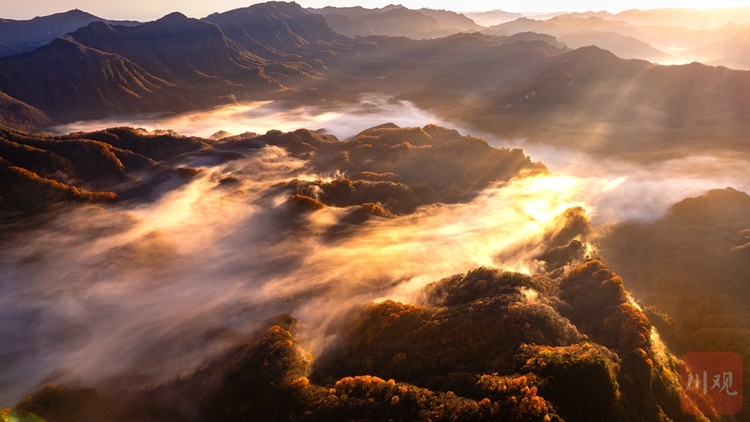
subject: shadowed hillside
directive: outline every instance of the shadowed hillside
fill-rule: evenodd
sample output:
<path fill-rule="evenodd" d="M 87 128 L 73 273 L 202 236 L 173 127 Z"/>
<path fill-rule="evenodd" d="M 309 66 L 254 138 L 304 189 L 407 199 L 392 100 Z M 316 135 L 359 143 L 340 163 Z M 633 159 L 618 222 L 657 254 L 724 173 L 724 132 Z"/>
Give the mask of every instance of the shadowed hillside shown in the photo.
<path fill-rule="evenodd" d="M 510 150 L 490 147 L 483 139 L 461 135 L 456 131 L 430 125 L 420 128 L 399 128 L 391 123 L 366 130 L 350 141 L 341 142 L 331 135 L 322 135 L 303 129 L 289 133 L 271 131 L 264 135 L 248 134 L 225 138 L 216 141 L 167 133 L 155 134 L 129 128 L 115 128 L 94 132 L 54 136 L 34 135 L 6 128 L 0 132 L 0 154 L 9 177 L 1 185 L 4 211 L 10 215 L 17 212 L 39 212 L 67 199 L 83 200 L 88 197 L 67 193 L 43 193 L 52 190 L 86 189 L 106 191 L 110 198 L 122 197 L 135 200 L 149 198 L 154 187 L 168 182 L 170 175 L 189 179 L 193 171 L 174 165 L 181 159 L 199 160 L 203 157 L 219 162 L 242 158 L 246 153 L 274 145 L 305 161 L 307 170 L 319 174 L 337 174 L 333 181 L 303 181 L 292 178 L 277 186 L 279 191 L 291 191 L 293 205 L 301 210 L 321 204 L 339 207 L 362 206 L 362 211 L 355 211 L 352 222 L 373 213 L 382 216 L 412 213 L 420 206 L 436 203 L 453 203 L 470 200 L 486 187 L 499 182 L 546 172 L 545 166 L 533 162 L 519 149 Z M 34 188 L 21 188 L 21 180 L 35 180 Z M 45 195 L 43 201 L 34 195 Z"/>
<path fill-rule="evenodd" d="M 694 350 L 727 351 L 740 354 L 745 361 L 750 358 L 750 344 L 748 335 L 750 324 L 746 309 L 750 294 L 747 283 L 747 275 L 750 271 L 750 195 L 728 188 L 721 190 L 713 190 L 700 197 L 686 199 L 672 206 L 664 217 L 652 223 L 644 224 L 627 223 L 618 225 L 598 241 L 602 254 L 627 281 L 628 288 L 648 307 L 647 312 L 669 346 L 679 354 Z M 750 371 L 745 367 L 743 377 L 745 389 L 749 388 Z"/>
<path fill-rule="evenodd" d="M 194 110 L 241 100 L 264 99 L 304 82 L 308 83 L 323 67 L 321 61 L 350 59 L 359 54 L 350 44 L 357 43 L 367 50 L 369 43 L 357 42 L 330 30 L 321 17 L 304 12 L 299 6 L 272 3 L 253 7 L 252 19 L 241 9 L 221 15 L 210 15 L 220 24 L 188 18 L 176 12 L 156 21 L 132 27 L 111 26 L 104 22 L 94 22 L 33 52 L 0 59 L 0 89 L 13 98 L 45 113 L 54 121 L 100 118 L 114 115 Z M 291 23 L 293 13 L 301 14 L 292 26 L 301 36 L 290 30 L 285 19 Z M 242 29 L 258 26 L 258 21 L 267 26 L 255 32 Z M 4 123 L 10 124 L 19 120 L 9 113 Z M 45 70 L 53 63 L 58 72 L 51 74 Z M 237 39 L 227 38 L 222 29 Z M 323 37 L 314 43 L 313 36 Z"/>
<path fill-rule="evenodd" d="M 695 151 L 725 150 L 748 151 L 741 134 L 750 129 L 744 112 L 750 105 L 750 73 L 696 64 L 678 66 L 659 66 L 636 60 L 624 61 L 606 51 L 593 47 L 585 47 L 546 59 L 544 64 L 539 64 L 540 71 L 516 89 L 498 92 L 469 109 L 454 112 L 480 127 L 508 137 L 528 136 L 540 142 L 571 146 L 602 154 L 614 153 L 643 158 L 653 155 L 688 155 Z"/>
<path fill-rule="evenodd" d="M 469 32 L 484 29 L 466 16 L 451 11 L 427 9 L 412 10 L 399 5 L 391 5 L 378 9 L 369 9 L 361 7 L 336 7 L 328 6 L 320 9 L 308 8 L 309 12 L 322 15 L 333 29 L 344 34 L 355 36 L 379 35 L 408 37 L 414 39 L 426 39 L 443 37 L 459 32 L 465 31 Z"/>
<path fill-rule="evenodd" d="M 133 26 L 140 23 L 129 21 L 108 21 L 80 10 L 76 9 L 61 13 L 38 17 L 28 20 L 0 20 L 0 57 L 27 52 L 37 48 L 52 41 L 56 38 L 78 29 L 96 21 L 105 21 L 111 24 Z"/>
<path fill-rule="evenodd" d="M 4 176 L 0 188 L 0 216 L 14 220 L 25 215 L 43 212 L 67 202 L 115 202 L 121 198 L 142 200 L 148 199 L 153 188 L 174 179 L 190 180 L 191 171 L 161 164 L 157 162 L 209 146 L 207 141 L 171 135 L 156 135 L 130 129 L 113 129 L 87 134 L 82 133 L 56 137 L 30 134 L 7 128 L 0 127 L 0 163 Z"/>

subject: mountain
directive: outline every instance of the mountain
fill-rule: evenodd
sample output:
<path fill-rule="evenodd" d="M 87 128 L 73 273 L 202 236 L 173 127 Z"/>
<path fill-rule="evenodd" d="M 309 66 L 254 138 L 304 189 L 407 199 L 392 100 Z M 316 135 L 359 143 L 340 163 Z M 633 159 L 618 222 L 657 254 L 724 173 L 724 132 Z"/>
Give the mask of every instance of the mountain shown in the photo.
<path fill-rule="evenodd" d="M 150 74 L 141 67 L 121 56 L 87 47 L 69 38 L 58 38 L 53 42 L 31 52 L 0 59 L 0 89 L 17 100 L 45 113 L 53 120 L 68 119 L 100 118 L 110 115 L 155 112 L 167 109 L 187 109 L 201 104 L 181 94 L 174 84 Z M 52 65 L 58 70 L 52 73 L 47 70 Z"/>
<path fill-rule="evenodd" d="M 150 134 L 126 128 L 112 129 L 91 133 L 82 133 L 59 136 L 32 134 L 0 126 L 0 170 L 4 176 L 0 188 L 0 220 L 7 222 L 31 215 L 43 213 L 70 203 L 109 203 L 123 200 L 148 200 L 155 187 L 163 188 L 171 183 L 174 187 L 194 176 L 190 171 L 161 164 L 164 160 L 209 147 L 209 141 L 167 134 Z"/>
<path fill-rule="evenodd" d="M 548 20 L 538 20 L 526 18 L 520 18 L 516 20 L 502 24 L 490 27 L 482 32 L 490 35 L 511 35 L 521 32 L 533 32 L 544 33 L 559 37 L 565 35 L 573 35 L 590 33 L 609 32 L 614 32 L 623 35 L 637 38 L 641 35 L 637 27 L 621 21 L 608 20 L 593 16 L 585 18 L 568 17 L 564 18 L 560 17 L 555 17 Z"/>
<path fill-rule="evenodd" d="M 547 34 L 543 34 L 532 32 L 521 32 L 507 36 L 497 36 L 504 43 L 513 43 L 519 41 L 540 41 L 553 46 L 563 51 L 567 50 L 568 48 L 566 44 L 561 42 L 555 37 Z"/>
<path fill-rule="evenodd" d="M 418 11 L 412 10 L 405 8 L 397 8 L 385 12 L 368 15 L 363 19 L 377 34 L 399 36 L 403 36 L 414 39 L 437 38 L 447 36 L 459 31 L 455 29 L 443 27 L 436 19 L 425 15 Z"/>
<path fill-rule="evenodd" d="M 657 62 L 668 62 L 675 61 L 676 57 L 650 45 L 649 41 L 654 40 L 672 50 L 676 48 L 675 44 L 665 41 L 670 36 L 679 43 L 687 41 L 682 37 L 692 37 L 694 31 L 683 28 L 670 27 L 660 28 L 635 26 L 621 20 L 617 20 L 612 16 L 602 18 L 600 14 L 593 13 L 589 14 L 569 14 L 557 16 L 548 20 L 537 20 L 524 18 L 488 28 L 483 33 L 494 35 L 511 35 L 521 32 L 528 31 L 553 35 L 573 49 L 593 45 L 610 51 L 623 58 L 630 59 L 639 59 Z"/>
<path fill-rule="evenodd" d="M 516 177 L 545 173 L 545 166 L 533 162 L 519 149 L 492 148 L 483 139 L 459 135 L 457 131 L 431 125 L 420 128 L 401 128 L 392 124 L 385 124 L 364 131 L 348 141 L 341 142 L 331 135 L 320 135 L 303 129 L 290 133 L 270 132 L 264 135 L 246 134 L 223 138 L 217 141 L 171 134 L 148 133 L 128 128 L 113 128 L 95 132 L 53 136 L 31 134 L 0 126 L 0 158 L 9 178 L 0 183 L 0 195 L 3 199 L 0 217 L 42 212 L 67 201 L 97 200 L 102 195 L 108 200 L 124 199 L 137 201 L 149 198 L 156 185 L 166 183 L 170 177 L 186 179 L 193 174 L 187 169 L 176 168 L 166 164 L 188 155 L 223 161 L 240 157 L 243 152 L 257 150 L 267 146 L 282 148 L 295 157 L 308 159 L 306 165 L 310 171 L 321 174 L 332 173 L 332 168 L 348 176 L 330 182 L 290 180 L 277 187 L 292 196 L 291 203 L 302 210 L 313 205 L 339 207 L 361 206 L 351 219 L 367 218 L 368 204 L 379 204 L 373 211 L 392 216 L 413 213 L 417 207 L 437 203 L 453 203 L 469 201 L 490 184 Z M 21 188 L 33 182 L 37 184 L 32 188 Z M 443 163 L 439 168 L 434 166 L 435 162 Z"/>
<path fill-rule="evenodd" d="M 417 10 L 421 13 L 436 20 L 441 25 L 448 28 L 454 28 L 464 32 L 479 31 L 486 28 L 477 24 L 471 19 L 464 15 L 452 11 L 444 10 L 437 10 L 425 8 Z"/>
<path fill-rule="evenodd" d="M 731 46 L 725 56 L 717 57 L 714 53 L 723 49 L 722 44 L 727 43 L 741 44 L 742 40 L 729 41 L 733 36 L 737 36 L 749 24 L 735 23 L 744 21 L 740 15 L 735 22 L 728 22 L 720 26 L 711 24 L 710 29 L 697 29 L 682 25 L 682 21 L 676 18 L 650 21 L 635 20 L 631 22 L 619 15 L 591 14 L 570 14 L 560 15 L 547 20 L 523 18 L 491 27 L 481 32 L 492 35 L 508 35 L 528 31 L 549 34 L 559 38 L 566 37 L 571 43 L 572 48 L 593 45 L 609 50 L 623 58 L 634 58 L 664 63 L 698 61 L 708 64 L 716 64 L 712 61 L 724 58 L 731 62 Z"/>
<path fill-rule="evenodd" d="M 403 7 L 404 6 L 391 4 L 382 8 L 377 8 L 371 9 L 360 6 L 344 7 L 327 6 L 322 8 L 308 8 L 306 10 L 312 13 L 325 15 L 330 14 L 338 14 L 350 17 L 353 19 L 359 19 L 375 13 L 380 13 Z"/>
<path fill-rule="evenodd" d="M 360 40 L 335 33 L 320 16 L 308 13 L 295 4 L 269 3 L 210 16 L 202 22 L 176 13 L 136 27 L 111 26 L 97 21 L 41 49 L 23 56 L 0 59 L 0 88 L 13 98 L 45 113 L 54 121 L 94 118 L 110 115 L 165 111 L 176 112 L 240 100 L 268 98 L 286 91 L 293 95 L 298 88 L 301 95 L 340 97 L 348 95 L 355 97 L 369 89 L 397 90 L 405 86 L 393 77 L 394 87 L 382 86 L 378 77 L 404 66 L 424 69 L 427 64 L 414 61 L 407 52 L 423 49 L 419 41 L 378 39 Z M 430 55 L 429 61 L 436 61 L 440 43 L 453 53 L 442 69 L 465 67 L 464 59 L 498 63 L 513 50 L 526 51 L 524 46 L 502 47 L 508 51 L 496 58 L 482 57 L 488 46 L 503 44 L 494 40 L 469 37 L 460 42 L 467 50 L 462 52 L 453 45 L 459 38 L 445 40 L 419 53 Z M 85 82 L 76 82 L 77 92 L 69 85 L 55 85 L 50 74 L 43 72 L 45 60 L 61 62 L 89 59 L 83 66 L 79 63 L 61 66 L 61 71 L 75 71 L 71 79 L 85 71 Z M 100 70 L 110 66 L 119 76 L 113 79 Z M 393 7 L 382 14 L 403 13 L 406 9 Z M 32 76 L 38 82 L 27 90 L 22 88 Z M 477 70 L 492 72 L 485 65 Z M 353 83 L 342 84 L 347 79 Z"/>
<path fill-rule="evenodd" d="M 701 47 L 692 49 L 684 53 L 686 56 L 695 58 L 712 65 L 720 66 L 724 66 L 735 69 L 746 70 L 750 70 L 750 27 L 749 27 L 724 40 Z"/>
<path fill-rule="evenodd" d="M 640 40 L 615 33 L 605 32 L 596 32 L 592 33 L 572 34 L 559 36 L 558 40 L 564 43 L 573 50 L 581 47 L 594 45 L 600 48 L 607 50 L 624 59 L 640 59 L 655 62 L 667 62 L 677 58 L 673 55 L 663 52 Z"/>
<path fill-rule="evenodd" d="M 363 93 L 375 92 L 408 100 L 441 116 L 505 137 L 522 137 L 554 143 L 575 141 L 585 150 L 630 152 L 645 149 L 650 153 L 687 151 L 693 147 L 746 149 L 743 137 L 749 126 L 744 112 L 750 102 L 746 73 L 700 65 L 658 66 L 642 61 L 626 61 L 597 48 L 587 47 L 568 52 L 555 38 L 516 32 L 528 28 L 569 35 L 568 42 L 586 44 L 590 36 L 623 56 L 655 56 L 659 53 L 631 39 L 600 32 L 611 29 L 627 33 L 641 31 L 636 27 L 599 18 L 556 18 L 546 22 L 522 19 L 499 26 L 517 35 L 502 38 L 479 34 L 456 34 L 442 38 L 422 40 L 384 36 L 354 38 L 334 32 L 322 16 L 309 13 L 294 3 L 265 3 L 196 20 L 176 13 L 137 27 L 111 26 L 98 21 L 33 52 L 0 59 L 0 91 L 9 96 L 6 125 L 18 121 L 18 115 L 36 115 L 36 121 L 47 122 L 36 110 L 53 122 L 147 112 L 176 112 L 247 100 L 270 99 L 321 103 L 358 100 Z M 420 14 L 394 5 L 378 12 L 376 16 Z M 348 9 L 356 18 L 369 15 L 366 9 Z M 538 125 L 540 118 L 560 124 Z M 57 75 L 44 71 L 55 63 Z M 62 76 L 74 83 L 57 83 Z"/>
<path fill-rule="evenodd" d="M 226 37 L 216 25 L 187 17 L 175 12 L 158 20 L 135 27 L 114 27 L 101 23 L 94 23 L 73 33 L 68 36 L 71 40 L 96 50 L 118 55 L 138 65 L 151 74 L 165 80 L 178 82 L 181 78 L 191 83 L 219 82 L 225 84 L 249 77 L 256 79 L 261 79 L 260 67 L 268 63 L 261 58 L 244 51 Z"/>
<path fill-rule="evenodd" d="M 494 11 L 478 12 L 465 12 L 464 15 L 473 20 L 477 24 L 481 26 L 488 27 L 515 20 L 524 17 L 520 14 L 507 12 L 500 10 L 492 10 Z"/>
<path fill-rule="evenodd" d="M 532 19 L 521 17 L 516 19 L 499 24 L 490 26 L 485 30 L 480 32 L 485 34 L 497 36 L 506 36 L 521 32 L 543 32 L 542 28 L 546 25 L 545 21 Z"/>
<path fill-rule="evenodd" d="M 111 26 L 103 22 L 94 22 L 33 52 L 0 59 L 0 90 L 17 100 L 48 114 L 52 120 L 87 119 L 122 114 L 187 110 L 246 99 L 266 97 L 272 93 L 286 90 L 300 82 L 309 81 L 316 73 L 312 66 L 321 67 L 320 58 L 344 60 L 359 53 L 346 43 L 350 38 L 332 32 L 322 19 L 294 7 L 312 21 L 312 26 L 295 28 L 305 32 L 306 40 L 295 34 L 281 21 L 286 38 L 266 31 L 267 40 L 254 40 L 246 33 L 236 41 L 227 38 L 217 24 L 188 18 L 178 13 L 135 27 Z M 228 26 L 242 10 L 234 14 L 212 17 Z M 240 43 L 262 46 L 255 50 L 268 55 L 269 59 L 263 58 L 244 48 Z M 268 4 L 254 8 L 256 16 L 271 16 Z M 60 69 L 56 74 L 45 72 L 50 62 Z M 281 55 L 275 51 L 289 51 Z M 65 78 L 66 84 L 58 83 Z"/>
<path fill-rule="evenodd" d="M 368 37 L 366 36 L 376 35 L 376 32 L 363 21 L 343 14 L 333 12 L 331 13 L 325 13 L 325 19 L 328 24 L 329 25 L 338 32 L 344 34 L 357 37 Z M 316 13 L 313 9 L 311 13 Z"/>
<path fill-rule="evenodd" d="M 617 20 L 614 15 L 606 11 L 600 11 L 575 12 L 561 14 L 556 16 L 557 17 L 565 19 L 566 18 L 587 18 L 594 17 L 601 18 L 607 20 Z"/>
<path fill-rule="evenodd" d="M 743 24 L 750 23 L 750 7 L 744 7 L 727 7 L 702 10 L 687 8 L 673 8 L 642 10 L 634 9 L 621 12 L 615 15 L 615 19 L 626 21 L 634 25 L 651 26 L 672 26 L 678 21 L 680 26 L 696 30 L 712 30 L 730 23 Z"/>
<path fill-rule="evenodd" d="M 268 2 L 219 14 L 211 14 L 204 20 L 216 24 L 227 37 L 252 53 L 269 60 L 277 60 L 285 62 L 300 62 L 313 63 L 318 61 L 328 64 L 335 62 L 356 60 L 359 55 L 358 48 L 366 49 L 371 48 L 371 44 L 337 33 L 328 25 L 323 17 L 306 11 L 295 3 Z"/>
<path fill-rule="evenodd" d="M 405 36 L 417 39 L 434 38 L 462 31 L 467 32 L 478 31 L 485 28 L 476 23 L 465 15 L 450 11 L 425 8 L 414 10 L 398 5 L 390 5 L 384 8 L 368 9 L 360 7 L 336 7 L 328 6 L 320 9 L 308 8 L 308 11 L 325 16 L 326 21 L 338 32 L 356 36 L 379 35 Z"/>
<path fill-rule="evenodd" d="M 131 21 L 109 21 L 76 9 L 67 12 L 34 18 L 30 20 L 0 20 L 0 57 L 30 51 L 50 42 L 56 38 L 85 26 L 92 22 L 103 21 L 113 25 L 124 25 L 133 26 L 140 23 Z"/>
<path fill-rule="evenodd" d="M 746 193 L 730 188 L 711 190 L 700 196 L 683 200 L 671 206 L 666 215 L 654 221 L 641 223 L 629 222 L 619 224 L 599 241 L 598 247 L 602 255 L 619 274 L 632 281 L 631 289 L 646 307 L 646 312 L 670 348 L 679 354 L 694 350 L 724 350 L 738 352 L 744 361 L 750 358 L 750 325 L 747 318 L 745 305 L 750 298 L 746 275 L 750 268 L 750 196 Z M 742 376 L 744 388 L 750 387 L 750 370 L 745 366 Z M 742 413 L 734 416 L 739 420 L 747 417 L 748 411 L 744 408 Z"/>
<path fill-rule="evenodd" d="M 32 107 L 4 93 L 0 92 L 0 123 L 5 123 L 12 127 L 27 130 L 35 128 L 48 126 L 51 122 L 48 116 L 39 110 Z"/>
<path fill-rule="evenodd" d="M 326 16 L 332 13 L 333 19 L 329 22 L 335 30 L 352 35 L 360 35 L 367 31 L 363 28 L 370 28 L 375 35 L 403 36 L 414 39 L 426 39 L 443 37 L 473 27 L 470 20 L 455 13 L 442 11 L 428 11 L 424 13 L 420 10 L 413 10 L 400 6 L 391 6 L 380 9 L 365 9 L 360 7 L 344 8 L 327 7 L 322 9 L 309 9 L 307 10 Z M 446 26 L 445 23 L 456 23 L 461 29 L 451 26 Z M 345 19 L 340 16 L 345 16 L 351 19 Z M 349 29 L 354 32 L 348 33 Z"/>
<path fill-rule="evenodd" d="M 546 269 L 533 275 L 482 267 L 436 280 L 418 288 L 410 302 L 388 300 L 347 305 L 346 312 L 330 313 L 326 336 L 336 336 L 315 359 L 307 350 L 304 322 L 283 313 L 264 321 L 250 335 L 212 330 L 205 334 L 192 328 L 182 335 L 193 349 L 208 348 L 222 339 L 232 339 L 229 347 L 182 375 L 134 389 L 117 381 L 92 384 L 70 379 L 58 385 L 46 382 L 2 414 L 19 421 L 47 420 L 112 421 L 141 420 L 231 421 L 251 419 L 329 421 L 368 418 L 382 420 L 598 421 L 604 415 L 615 420 L 631 420 L 651 416 L 662 420 L 703 421 L 701 412 L 685 413 L 679 375 L 680 361 L 664 348 L 645 312 L 635 305 L 622 280 L 603 261 L 586 257 L 587 233 L 591 228 L 581 207 L 567 209 L 558 217 L 560 225 L 541 236 L 539 259 Z M 302 182 L 296 178 L 271 188 L 269 194 L 292 193 L 286 204 L 271 206 L 254 200 L 253 207 L 267 206 L 266 213 L 291 220 L 290 237 L 308 236 L 309 215 L 338 216 L 355 237 L 377 222 L 393 222 L 398 217 L 385 210 L 418 193 L 422 183 L 410 184 L 411 193 L 384 203 L 335 204 L 335 198 L 364 199 L 363 192 L 404 192 L 392 178 L 423 177 L 424 172 L 414 171 L 411 160 L 424 161 L 440 176 L 454 175 L 469 185 L 483 169 L 466 173 L 463 165 L 495 150 L 482 141 L 436 126 L 403 129 L 385 125 L 366 130 L 353 140 L 345 142 L 304 130 L 227 138 L 212 145 L 215 149 L 243 151 L 244 159 L 270 145 L 281 145 L 296 157 L 318 157 L 318 153 L 341 158 L 364 154 L 360 163 L 389 165 L 402 159 L 404 174 L 361 172 L 360 184 L 350 180 L 317 181 L 307 192 L 334 207 L 353 209 L 349 215 L 333 214 L 315 197 L 294 192 Z M 158 140 L 128 129 L 111 129 L 104 133 L 79 135 L 115 139 L 135 147 L 153 144 Z M 145 254 L 157 258 L 156 266 L 170 259 L 157 249 L 118 244 L 109 254 L 136 259 Z M 236 176 L 210 180 L 211 189 L 227 192 L 221 202 L 245 195 Z M 169 146 L 182 146 L 199 157 L 213 148 L 193 139 L 167 137 Z M 58 148 L 69 140 L 31 139 L 32 143 Z M 522 151 L 514 150 L 508 155 L 518 157 L 501 166 L 528 161 Z M 45 258 L 42 252 L 22 257 L 38 266 Z M 46 156 L 51 164 L 56 157 L 31 149 L 25 153 Z M 111 144 L 90 142 L 116 155 Z M 338 170 L 338 160 L 323 165 L 329 171 Z M 29 138 L 27 134 L 11 133 L 13 139 Z M 159 237 L 150 226 L 147 238 Z M 57 159 L 58 167 L 73 162 Z M 487 164 L 498 164 L 488 156 Z"/>
<path fill-rule="evenodd" d="M 680 409 L 679 361 L 648 339 L 653 330 L 644 314 L 629 302 L 621 280 L 599 261 L 592 261 L 576 266 L 563 277 L 552 279 L 482 268 L 437 281 L 423 289 L 428 303 L 419 305 L 389 301 L 367 304 L 339 323 L 347 330 L 338 353 L 324 357 L 324 362 L 313 361 L 303 348 L 302 322 L 283 314 L 266 322 L 254 335 L 195 373 L 145 391 L 127 392 L 106 388 L 46 386 L 16 405 L 12 416 L 24 422 L 40 417 L 55 421 L 60 414 L 82 421 L 135 419 L 203 421 L 235 421 L 262 416 L 266 419 L 320 421 L 361 419 L 364 415 L 374 420 L 507 421 L 544 420 L 596 421 L 604 415 L 619 421 L 649 416 L 678 421 L 698 421 L 702 414 L 690 415 Z M 594 314 L 583 319 L 576 317 L 565 300 L 584 306 Z M 610 334 L 622 336 L 620 343 L 609 347 L 601 345 Z M 576 302 L 571 293 L 585 288 L 585 295 Z M 532 291 L 536 300 L 526 300 L 523 292 Z"/>
<path fill-rule="evenodd" d="M 387 38 L 374 39 L 382 49 L 396 57 L 395 66 L 399 66 L 402 71 L 388 73 L 381 81 L 383 87 L 408 99 L 438 112 L 460 110 L 468 106 L 467 98 L 473 97 L 475 101 L 491 92 L 504 91 L 519 84 L 535 72 L 542 59 L 559 54 L 564 51 L 543 41 L 527 41 L 505 42 L 500 38 L 483 35 L 479 33 L 463 33 L 440 39 L 417 41 Z"/>
<path fill-rule="evenodd" d="M 673 52 L 690 60 L 694 59 L 689 56 L 691 50 L 724 41 L 735 35 L 748 25 L 740 25 L 733 23 L 729 23 L 713 30 L 697 30 L 676 26 L 638 26 L 639 35 L 635 37 L 661 50 Z M 618 29 L 612 29 L 612 32 L 618 32 Z"/>
<path fill-rule="evenodd" d="M 27 52 L 0 58 L 0 336 L 0 421 L 352 421 L 690 421 L 720 420 L 688 391 L 696 372 L 677 356 L 696 351 L 733 352 L 750 360 L 750 194 L 732 188 L 716 189 L 662 208 L 663 199 L 696 187 L 734 179 L 746 190 L 750 99 L 750 72 L 694 63 L 674 67 L 623 58 L 594 45 L 571 49 L 560 41 L 586 42 L 588 35 L 646 53 L 646 47 L 616 31 L 645 33 L 651 28 L 593 16 L 511 21 L 505 28 L 562 31 L 560 36 L 534 32 L 490 35 L 470 30 L 427 40 L 377 34 L 360 39 L 336 32 L 325 19 L 292 3 L 271 2 L 193 20 L 177 12 L 133 28 L 96 21 Z M 322 121 L 357 102 L 340 120 L 351 127 L 391 104 L 407 118 L 453 121 L 465 131 L 488 134 L 486 139 L 432 124 L 409 127 L 384 122 L 343 141 L 321 129 L 190 137 L 170 131 L 118 127 L 65 134 L 33 133 L 44 125 L 91 117 L 127 119 L 126 113 L 174 113 L 251 100 L 269 100 L 268 108 L 228 107 L 209 111 L 224 116 L 228 109 L 251 113 L 253 118 Z M 750 367 L 711 374 L 716 389 L 750 389 Z M 438 18 L 392 4 L 375 14 L 398 23 L 417 13 L 445 27 Z M 525 153 L 533 148 L 554 166 L 575 169 L 558 175 Z M 208 122 L 201 111 L 176 117 L 204 127 Z M 371 10 L 351 8 L 352 27 L 370 17 Z M 644 206 L 653 220 L 617 221 L 617 217 L 639 214 Z M 750 420 L 747 406 L 727 419 Z M 498 147 L 515 139 L 528 149 Z M 742 31 L 739 25 L 704 32 Z M 591 204 L 595 225 L 580 204 Z"/>
<path fill-rule="evenodd" d="M 470 108 L 455 112 L 479 127 L 510 137 L 526 136 L 552 143 L 574 144 L 593 152 L 627 154 L 637 151 L 641 158 L 671 148 L 671 154 L 680 151 L 684 154 L 696 149 L 706 150 L 727 148 L 739 151 L 747 150 L 741 134 L 750 128 L 743 111 L 750 107 L 750 74 L 695 63 L 681 66 L 658 66 L 642 61 L 620 59 L 610 53 L 595 47 L 586 47 L 545 59 L 546 63 L 537 65 L 540 70 L 517 88 L 498 93 Z M 551 122 L 549 126 L 533 126 L 540 121 Z"/>

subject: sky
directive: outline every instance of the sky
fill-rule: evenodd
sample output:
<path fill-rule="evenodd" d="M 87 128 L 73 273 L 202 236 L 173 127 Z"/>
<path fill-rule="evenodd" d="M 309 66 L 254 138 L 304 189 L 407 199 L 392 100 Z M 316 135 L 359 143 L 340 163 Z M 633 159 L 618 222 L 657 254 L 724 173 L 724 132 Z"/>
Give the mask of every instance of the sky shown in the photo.
<path fill-rule="evenodd" d="M 511 12 L 540 12 L 606 10 L 614 13 L 630 9 L 650 9 L 668 7 L 688 7 L 704 9 L 726 6 L 748 6 L 748 0 L 631 0 L 626 2 L 611 0 L 570 0 L 566 1 L 538 0 L 515 1 L 467 0 L 460 2 L 449 0 L 297 0 L 304 7 L 345 6 L 353 6 L 357 5 L 369 8 L 382 7 L 392 3 L 398 3 L 413 9 L 425 7 L 458 11 L 482 11 L 499 9 Z M 222 12 L 259 3 L 252 0 L 215 0 L 210 2 L 203 0 L 133 0 L 116 2 L 97 0 L 26 0 L 22 1 L 4 1 L 0 9 L 0 17 L 10 19 L 26 19 L 65 11 L 77 8 L 107 19 L 121 19 L 147 21 L 157 19 L 171 12 L 178 11 L 190 17 L 201 18 L 215 12 Z"/>

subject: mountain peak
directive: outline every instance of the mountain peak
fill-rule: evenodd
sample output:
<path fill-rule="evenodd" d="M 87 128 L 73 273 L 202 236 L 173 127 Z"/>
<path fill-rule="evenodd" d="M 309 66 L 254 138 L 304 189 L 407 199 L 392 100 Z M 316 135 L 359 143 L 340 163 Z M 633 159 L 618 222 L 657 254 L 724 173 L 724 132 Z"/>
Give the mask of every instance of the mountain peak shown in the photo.
<path fill-rule="evenodd" d="M 82 16 L 95 18 L 100 19 L 100 18 L 94 15 L 84 11 L 77 8 L 69 10 L 69 11 L 57 14 L 57 15 L 62 16 Z M 56 15 L 51 15 L 54 16 Z"/>
<path fill-rule="evenodd" d="M 98 21 L 93 21 L 84 27 L 78 29 L 77 31 L 73 32 L 74 34 L 77 32 L 87 30 L 93 30 L 98 31 L 107 30 L 111 30 L 111 26 L 105 21 L 97 20 Z"/>
<path fill-rule="evenodd" d="M 265 8 L 267 9 L 272 8 L 284 13 L 298 14 L 307 12 L 296 2 L 290 2 L 272 1 L 274 2 L 269 2 L 252 5 L 245 9 L 251 9 Z M 241 9 L 235 9 L 238 10 L 243 10 Z"/>
<path fill-rule="evenodd" d="M 204 20 L 218 25 L 227 37 L 238 43 L 252 53 L 269 58 L 298 61 L 300 57 L 313 55 L 324 61 L 333 58 L 329 52 L 341 49 L 342 45 L 347 44 L 352 40 L 332 30 L 321 15 L 310 13 L 295 2 L 267 2 L 208 16 Z"/>
<path fill-rule="evenodd" d="M 172 12 L 157 20 L 158 21 L 171 22 L 188 20 L 189 18 L 185 15 L 180 12 Z"/>
<path fill-rule="evenodd" d="M 135 31 L 145 35 L 147 34 L 152 35 L 156 33 L 164 33 L 176 35 L 206 31 L 218 37 L 223 36 L 218 28 L 207 21 L 191 18 L 179 12 L 173 12 L 153 22 L 148 22 L 134 28 Z"/>
<path fill-rule="evenodd" d="M 30 20 L 33 21 L 54 21 L 62 19 L 74 19 L 78 20 L 83 19 L 98 20 L 102 20 L 102 18 L 76 8 L 63 12 L 53 14 L 45 16 L 38 16 Z"/>

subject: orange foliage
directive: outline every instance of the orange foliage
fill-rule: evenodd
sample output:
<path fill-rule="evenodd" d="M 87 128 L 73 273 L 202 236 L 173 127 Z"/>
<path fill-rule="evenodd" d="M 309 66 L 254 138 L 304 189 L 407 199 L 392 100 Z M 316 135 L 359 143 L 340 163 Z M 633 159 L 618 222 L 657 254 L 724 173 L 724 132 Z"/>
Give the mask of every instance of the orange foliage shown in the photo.
<path fill-rule="evenodd" d="M 296 210 L 303 211 L 311 211 L 320 209 L 325 208 L 324 204 L 311 197 L 299 194 L 295 194 L 290 196 L 288 200 L 291 207 Z"/>
<path fill-rule="evenodd" d="M 619 317 L 620 323 L 620 339 L 618 343 L 619 350 L 628 350 L 640 348 L 644 349 L 649 347 L 651 334 L 651 326 L 647 317 L 638 309 L 630 303 L 624 303 L 619 306 L 620 313 Z"/>

